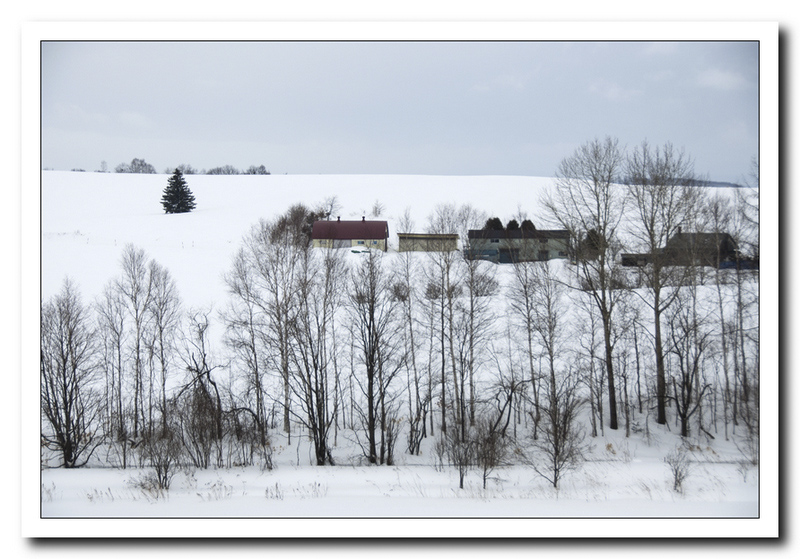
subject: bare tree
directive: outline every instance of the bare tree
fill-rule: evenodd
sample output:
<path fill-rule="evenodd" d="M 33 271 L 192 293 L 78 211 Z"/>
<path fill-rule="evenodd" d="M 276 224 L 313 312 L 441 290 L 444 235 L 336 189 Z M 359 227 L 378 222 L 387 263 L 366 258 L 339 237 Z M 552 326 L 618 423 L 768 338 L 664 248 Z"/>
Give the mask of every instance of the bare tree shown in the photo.
<path fill-rule="evenodd" d="M 469 424 L 474 426 L 476 418 L 476 385 L 475 378 L 481 364 L 479 357 L 490 337 L 490 326 L 493 322 L 489 299 L 498 289 L 499 285 L 496 279 L 495 266 L 477 259 L 465 258 L 464 263 L 465 272 L 463 281 L 465 290 L 466 300 L 463 304 L 466 321 L 466 343 L 467 355 L 466 366 L 468 373 L 466 380 L 469 386 L 468 403 Z M 468 230 L 479 228 L 486 220 L 486 214 L 467 204 L 460 207 L 458 213 L 459 232 L 464 256 L 470 252 Z"/>
<path fill-rule="evenodd" d="M 753 158 L 747 188 L 737 191 L 734 216 L 734 230 L 740 246 L 740 252 L 735 269 L 735 314 L 732 323 L 735 386 L 734 393 L 734 405 L 735 413 L 734 430 L 739 420 L 744 424 L 746 453 L 753 464 L 757 463 L 759 440 L 759 404 L 760 369 L 759 289 L 759 168 L 757 159 Z"/>
<path fill-rule="evenodd" d="M 422 441 L 427 435 L 426 421 L 432 399 L 430 367 L 424 367 L 420 360 L 424 348 L 417 346 L 423 343 L 424 338 L 418 330 L 418 293 L 419 271 L 417 262 L 412 252 L 403 252 L 398 254 L 395 260 L 394 283 L 391 290 L 393 299 L 400 305 L 402 326 L 400 330 L 403 343 L 404 367 L 406 371 L 406 387 L 409 431 L 407 441 L 407 451 L 414 455 L 419 454 Z M 412 231 L 414 226 L 410 216 L 410 212 L 407 208 L 397 227 L 402 231 Z"/>
<path fill-rule="evenodd" d="M 224 435 L 223 424 L 223 417 L 224 411 L 222 402 L 220 386 L 212 374 L 219 366 L 213 364 L 210 343 L 210 333 L 211 323 L 209 319 L 210 311 L 196 310 L 189 313 L 189 332 L 185 339 L 184 361 L 186 370 L 189 376 L 189 382 L 186 386 L 193 388 L 196 408 L 196 419 L 208 422 L 210 438 L 218 448 L 217 459 L 217 464 L 221 465 L 222 459 L 219 447 Z"/>
<path fill-rule="evenodd" d="M 130 356 L 133 367 L 132 373 L 133 389 L 132 431 L 130 435 L 135 442 L 141 435 L 146 423 L 145 404 L 145 363 L 149 323 L 149 312 L 152 296 L 152 279 L 148 273 L 147 264 L 147 257 L 144 251 L 129 244 L 124 249 L 121 261 L 122 269 L 122 276 L 116 280 L 114 285 L 124 302 L 131 321 L 132 333 Z"/>
<path fill-rule="evenodd" d="M 121 261 L 122 274 L 108 283 L 95 307 L 103 345 L 102 367 L 106 377 L 106 428 L 121 456 L 122 468 L 127 466 L 129 448 L 139 444 L 157 428 L 156 414 L 160 413 L 162 428 L 165 423 L 167 394 L 166 389 L 176 350 L 174 339 L 180 312 L 180 305 L 177 289 L 168 271 L 155 261 L 149 259 L 144 251 L 129 244 L 123 250 Z"/>
<path fill-rule="evenodd" d="M 491 370 L 496 371 L 496 377 L 484 385 L 480 393 L 492 395 L 481 399 L 481 403 L 484 407 L 483 417 L 491 419 L 488 427 L 491 432 L 497 431 L 504 439 L 510 435 L 508 431 L 516 410 L 520 408 L 520 403 L 526 396 L 526 389 L 528 381 L 525 377 L 524 368 L 518 364 L 518 351 L 513 342 L 512 324 L 507 321 L 505 334 L 499 338 L 498 343 L 492 343 L 489 350 L 492 362 Z M 513 437 L 516 438 L 516 429 L 517 421 L 513 422 Z M 502 345 L 506 347 L 497 347 Z"/>
<path fill-rule="evenodd" d="M 714 282 L 717 298 L 717 307 L 718 337 L 720 345 L 720 357 L 722 362 L 723 378 L 722 396 L 723 406 L 723 424 L 725 439 L 729 439 L 728 422 L 732 417 L 731 405 L 733 400 L 732 392 L 730 348 L 729 329 L 726 325 L 728 321 L 726 312 L 729 306 L 727 299 L 725 286 L 727 271 L 719 269 L 714 272 Z M 733 218 L 729 199 L 718 195 L 709 198 L 703 210 L 704 214 L 703 218 L 710 232 L 715 236 L 716 244 L 719 246 L 725 233 L 729 233 Z"/>
<path fill-rule="evenodd" d="M 640 379 L 641 373 L 641 363 L 638 355 L 639 349 L 639 342 L 638 337 L 642 335 L 638 325 L 640 318 L 640 307 L 637 300 L 629 296 L 622 297 L 618 303 L 617 317 L 614 323 L 613 336 L 616 362 L 615 369 L 618 379 L 619 394 L 624 415 L 626 437 L 630 437 L 633 417 L 636 410 L 631 394 Z M 630 367 L 632 360 L 636 363 L 635 367 Z M 632 376 L 636 372 L 636 379 Z"/>
<path fill-rule="evenodd" d="M 392 297 L 391 279 L 383 268 L 383 252 L 373 250 L 368 252 L 358 267 L 352 271 L 350 285 L 349 309 L 356 347 L 363 370 L 363 375 L 356 375 L 365 403 L 365 409 L 359 408 L 367 440 L 363 452 L 371 464 L 383 464 L 387 462 L 386 448 L 388 423 L 393 416 L 391 386 L 403 362 L 402 347 L 398 347 L 401 324 L 397 319 L 399 308 L 396 299 Z"/>
<path fill-rule="evenodd" d="M 682 437 L 689 437 L 691 417 L 700 409 L 703 399 L 710 386 L 702 381 L 706 355 L 711 346 L 711 334 L 705 323 L 707 319 L 698 312 L 697 287 L 692 285 L 687 293 L 667 313 L 669 332 L 667 349 L 675 366 L 676 374 L 672 375 L 673 398 L 680 423 Z M 700 429 L 704 429 L 701 423 Z"/>
<path fill-rule="evenodd" d="M 453 397 L 457 399 L 460 392 L 455 360 L 454 316 L 456 299 L 461 290 L 457 269 L 464 261 L 455 251 L 439 250 L 429 252 L 428 285 L 428 298 L 439 300 L 439 335 L 441 359 L 441 410 L 442 430 L 447 431 L 447 373 L 446 368 L 448 357 L 451 367 L 451 377 L 453 381 Z M 444 204 L 436 207 L 433 214 L 429 217 L 428 232 L 436 234 L 458 234 L 459 220 L 456 205 Z M 459 414 L 455 418 L 459 426 L 463 419 Z M 456 410 L 460 409 L 461 403 L 457 401 L 453 403 Z"/>
<path fill-rule="evenodd" d="M 336 215 L 341 211 L 342 207 L 336 195 L 332 195 L 324 199 L 324 200 L 320 205 L 320 213 L 322 218 L 323 216 L 326 220 L 330 220 L 332 216 Z"/>
<path fill-rule="evenodd" d="M 121 163 L 115 168 L 115 172 L 120 173 L 135 173 L 154 174 L 156 173 L 155 168 L 143 159 L 134 158 L 130 164 L 125 163 Z"/>
<path fill-rule="evenodd" d="M 152 286 L 152 295 L 149 308 L 152 326 L 149 352 L 154 355 L 158 363 L 158 386 L 160 390 L 158 406 L 161 417 L 161 429 L 165 434 L 168 430 L 167 403 L 167 384 L 173 364 L 174 354 L 176 350 L 175 339 L 181 315 L 180 310 L 180 300 L 175 283 L 168 270 L 155 261 L 151 259 L 148 270 Z M 155 383 L 151 381 L 151 390 Z M 151 411 L 154 406 L 150 405 Z"/>
<path fill-rule="evenodd" d="M 184 446 L 196 467 L 208 468 L 213 465 L 223 466 L 222 445 L 224 435 L 223 422 L 224 411 L 219 383 L 212 374 L 218 367 L 212 360 L 209 336 L 210 323 L 208 316 L 210 311 L 192 310 L 189 314 L 182 355 L 187 376 L 183 385 L 174 397 L 177 408 L 174 412 Z"/>
<path fill-rule="evenodd" d="M 430 432 L 432 436 L 435 431 L 435 413 L 432 408 L 437 405 L 443 408 L 446 407 L 444 382 L 444 363 L 440 368 L 438 360 L 444 361 L 444 352 L 437 352 L 437 342 L 441 337 L 442 330 L 439 326 L 440 313 L 441 293 L 436 284 L 431 281 L 429 274 L 430 270 L 425 270 L 423 277 L 427 282 L 421 292 L 424 311 L 424 330 L 427 352 L 427 357 L 424 362 L 428 384 L 428 392 L 431 399 Z M 437 385 L 441 386 L 439 401 L 434 400 L 433 394 Z M 441 368 L 441 377 L 436 374 Z"/>
<path fill-rule="evenodd" d="M 65 279 L 60 293 L 41 306 L 41 321 L 40 405 L 43 420 L 41 434 L 43 445 L 60 453 L 63 467 L 73 468 L 85 465 L 103 438 L 96 431 L 100 426 L 100 397 L 96 390 L 97 356 L 97 346 L 95 336 L 76 287 L 70 280 Z"/>
<path fill-rule="evenodd" d="M 123 390 L 127 340 L 127 313 L 120 293 L 112 283 L 106 286 L 101 297 L 96 304 L 96 313 L 98 317 L 98 332 L 102 345 L 102 360 L 101 367 L 104 372 L 105 382 L 105 435 L 109 437 L 121 454 L 121 465 L 123 469 L 127 467 L 128 433 L 126 414 L 129 407 L 127 400 L 127 391 Z"/>
<path fill-rule="evenodd" d="M 481 472 L 483 486 L 485 490 L 490 475 L 499 467 L 507 464 L 510 453 L 511 438 L 506 436 L 505 429 L 501 424 L 505 410 L 501 408 L 499 414 L 494 410 L 487 410 L 486 414 L 480 415 L 474 427 L 475 463 Z M 511 404 L 511 398 L 515 391 L 512 385 L 506 404 Z"/>
<path fill-rule="evenodd" d="M 578 392 L 578 379 L 574 367 L 562 365 L 566 350 L 565 294 L 563 285 L 557 279 L 549 261 L 538 262 L 534 270 L 535 299 L 533 329 L 546 362 L 547 374 L 544 420 L 541 438 L 534 441 L 535 452 L 545 460 L 534 459 L 530 462 L 535 470 L 556 487 L 564 472 L 577 466 L 581 457 L 582 432 L 577 424 L 577 414 L 581 404 Z"/>
<path fill-rule="evenodd" d="M 688 223 L 697 209 L 698 190 L 694 187 L 695 181 L 692 161 L 682 150 L 678 150 L 668 143 L 661 147 L 652 147 L 645 141 L 632 152 L 627 160 L 626 172 L 634 219 L 631 224 L 631 233 L 648 256 L 649 263 L 643 268 L 649 295 L 647 302 L 653 312 L 656 376 L 657 424 L 666 424 L 667 383 L 664 359 L 665 354 L 661 320 L 662 314 L 675 300 L 687 276 L 687 267 L 672 265 L 670 254 L 663 250 L 682 225 Z"/>
<path fill-rule="evenodd" d="M 538 428 L 541 417 L 541 411 L 539 399 L 540 391 L 540 375 L 536 366 L 536 362 L 538 353 L 535 349 L 534 339 L 535 335 L 534 326 L 536 306 L 535 296 L 535 271 L 536 263 L 525 259 L 513 263 L 513 275 L 508 290 L 509 307 L 512 313 L 512 320 L 523 329 L 524 349 L 534 408 L 532 413 L 533 425 L 533 436 L 534 440 L 538 438 Z"/>
<path fill-rule="evenodd" d="M 606 384 L 606 374 L 607 368 L 605 364 L 604 341 L 601 324 L 600 314 L 594 301 L 587 295 L 572 298 L 578 314 L 576 314 L 575 336 L 577 343 L 572 347 L 581 382 L 588 388 L 589 396 L 591 432 L 592 437 L 605 434 L 604 420 L 605 416 L 605 409 L 603 395 L 603 388 Z M 613 324 L 616 328 L 616 319 Z"/>
<path fill-rule="evenodd" d="M 244 394 L 237 398 L 235 421 L 240 421 L 238 412 L 249 414 L 254 424 L 258 448 L 267 462 L 269 458 L 267 376 L 276 372 L 283 385 L 283 430 L 289 434 L 289 445 L 291 441 L 289 421 L 290 405 L 289 376 L 290 372 L 289 329 L 294 313 L 294 287 L 295 259 L 291 257 L 298 250 L 282 236 L 273 239 L 271 224 L 261 221 L 251 229 L 242 247 L 234 258 L 231 269 L 224 277 L 231 297 L 227 308 L 222 314 L 226 327 L 225 342 L 232 352 L 232 365 L 240 373 L 246 389 Z"/>
<path fill-rule="evenodd" d="M 297 297 L 297 313 L 290 325 L 290 355 L 293 368 L 290 383 L 293 394 L 297 397 L 300 410 L 292 410 L 292 415 L 307 428 L 314 444 L 316 465 L 330 465 L 334 463 L 328 438 L 336 416 L 338 403 L 334 396 L 335 374 L 333 363 L 335 349 L 331 336 L 335 329 L 334 320 L 336 311 L 341 304 L 341 292 L 346 274 L 345 262 L 338 250 L 327 250 L 322 253 L 310 251 L 300 253 L 301 262 L 295 286 Z"/>
<path fill-rule="evenodd" d="M 459 488 L 463 489 L 466 475 L 475 463 L 475 453 L 476 447 L 474 438 L 469 430 L 465 435 L 460 428 L 455 428 L 442 433 L 444 448 L 451 464 L 455 466 L 458 472 L 459 480 Z"/>
<path fill-rule="evenodd" d="M 385 206 L 380 200 L 376 199 L 372 206 L 370 215 L 376 218 L 381 216 L 385 210 Z"/>
<path fill-rule="evenodd" d="M 572 369 L 568 368 L 552 379 L 546 394 L 544 420 L 540 438 L 533 442 L 534 453 L 527 461 L 539 475 L 557 487 L 564 474 L 579 467 L 583 459 L 584 447 L 584 434 L 578 422 L 578 415 L 583 402 L 579 394 L 577 376 Z"/>
<path fill-rule="evenodd" d="M 608 387 L 610 429 L 618 429 L 618 421 L 612 337 L 614 313 L 621 281 L 615 257 L 619 247 L 619 230 L 625 208 L 625 190 L 616 184 L 624 162 L 624 156 L 617 140 L 608 137 L 603 140 L 594 140 L 579 147 L 572 156 L 562 160 L 556 174 L 556 185 L 554 190 L 545 197 L 544 204 L 554 222 L 569 231 L 577 264 L 577 270 L 581 287 L 590 295 L 600 314 L 603 331 L 605 366 Z"/>
<path fill-rule="evenodd" d="M 225 279 L 232 299 L 225 317 L 228 327 L 228 339 L 236 348 L 239 361 L 248 371 L 249 383 L 254 389 L 256 414 L 260 424 L 266 420 L 266 402 L 262 377 L 267 373 L 266 368 L 278 372 L 283 384 L 281 407 L 283 411 L 283 431 L 287 433 L 291 444 L 290 420 L 291 408 L 290 372 L 291 358 L 291 329 L 298 309 L 296 288 L 300 272 L 299 265 L 309 248 L 305 231 L 309 218 L 304 207 L 295 207 L 275 222 L 261 221 L 250 230 Z"/>

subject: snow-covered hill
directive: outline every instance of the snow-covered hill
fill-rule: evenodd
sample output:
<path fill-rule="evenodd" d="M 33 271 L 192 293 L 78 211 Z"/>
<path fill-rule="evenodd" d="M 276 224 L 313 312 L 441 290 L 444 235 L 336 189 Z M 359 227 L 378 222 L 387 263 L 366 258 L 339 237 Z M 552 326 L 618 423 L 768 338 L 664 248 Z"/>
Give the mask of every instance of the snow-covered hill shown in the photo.
<path fill-rule="evenodd" d="M 119 260 L 125 244 L 132 243 L 170 270 L 187 306 L 205 307 L 218 304 L 225 295 L 221 276 L 227 269 L 245 234 L 261 219 L 273 219 L 297 202 L 313 206 L 335 195 L 340 205 L 342 220 L 370 216 L 376 200 L 385 208 L 380 218 L 389 221 L 391 247 L 397 247 L 396 222 L 408 207 L 418 230 L 423 231 L 429 215 L 441 203 L 470 204 L 506 222 L 523 210 L 535 223 L 540 222 L 539 199 L 551 179 L 507 176 L 487 177 L 334 175 L 294 176 L 285 175 L 221 176 L 189 175 L 186 180 L 197 201 L 197 209 L 189 214 L 166 215 L 159 203 L 169 175 L 149 175 L 44 171 L 42 183 L 42 295 L 44 299 L 58 292 L 65 275 L 75 280 L 87 300 L 97 296 L 108 281 L 119 273 Z"/>
<path fill-rule="evenodd" d="M 110 516 L 377 516 L 592 517 L 596 516 L 711 517 L 756 517 L 759 512 L 759 471 L 741 467 L 742 455 L 733 441 L 691 441 L 697 465 L 684 493 L 672 492 L 664 456 L 680 442 L 674 428 L 649 425 L 649 436 L 607 431 L 592 440 L 588 463 L 556 492 L 527 468 L 519 465 L 499 471 L 487 490 L 481 489 L 477 477 L 469 478 L 467 490 L 459 493 L 454 471 L 434 467 L 432 440 L 427 441 L 421 457 L 403 456 L 395 467 L 378 469 L 353 466 L 320 469 L 311 465 L 307 439 L 297 436 L 290 447 L 282 433 L 272 432 L 276 469 L 266 472 L 253 467 L 179 474 L 168 498 L 154 496 L 137 485 L 138 470 L 44 470 L 42 474 L 42 510 L 45 516 L 105 517 Z M 552 178 L 493 176 L 476 177 L 335 175 L 331 176 L 186 176 L 198 208 L 189 214 L 165 215 L 159 201 L 169 176 L 44 171 L 42 175 L 41 208 L 41 296 L 45 300 L 58 293 L 65 277 L 71 277 L 88 303 L 100 295 L 105 285 L 120 273 L 120 258 L 127 243 L 140 248 L 171 272 L 185 307 L 220 309 L 228 296 L 222 278 L 246 233 L 261 219 L 272 219 L 299 202 L 312 207 L 336 195 L 342 219 L 370 218 L 377 201 L 390 228 L 390 254 L 397 246 L 397 223 L 407 208 L 420 233 L 438 204 L 468 204 L 504 221 L 524 215 L 540 227 L 547 226 L 539 203 Z M 335 453 L 345 463 L 359 452 L 342 432 Z M 500 284 L 507 280 L 508 267 L 500 267 Z"/>

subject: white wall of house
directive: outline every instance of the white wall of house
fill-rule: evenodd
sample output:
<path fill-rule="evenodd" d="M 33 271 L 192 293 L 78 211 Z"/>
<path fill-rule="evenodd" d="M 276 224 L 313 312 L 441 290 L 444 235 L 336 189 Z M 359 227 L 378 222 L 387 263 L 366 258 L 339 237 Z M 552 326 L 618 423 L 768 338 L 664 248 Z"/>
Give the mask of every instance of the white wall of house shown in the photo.
<path fill-rule="evenodd" d="M 377 248 L 384 251 L 388 250 L 387 249 L 386 239 L 345 239 L 341 240 L 323 239 L 314 239 L 312 246 L 315 248 Z"/>

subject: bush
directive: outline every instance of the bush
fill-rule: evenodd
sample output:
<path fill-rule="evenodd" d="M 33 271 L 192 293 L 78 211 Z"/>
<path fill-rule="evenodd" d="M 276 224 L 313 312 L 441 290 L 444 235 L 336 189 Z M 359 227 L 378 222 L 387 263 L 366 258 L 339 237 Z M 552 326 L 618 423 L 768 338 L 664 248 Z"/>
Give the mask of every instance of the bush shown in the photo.
<path fill-rule="evenodd" d="M 679 492 L 683 492 L 683 484 L 688 477 L 690 473 L 691 464 L 688 458 L 686 450 L 683 446 L 678 446 L 669 453 L 664 459 L 672 476 L 673 484 L 673 490 Z"/>
<path fill-rule="evenodd" d="M 149 462 L 154 471 L 154 475 L 150 480 L 155 487 L 168 492 L 172 480 L 180 463 L 182 452 L 182 446 L 179 439 L 170 431 L 157 435 L 145 441 L 144 446 L 144 451 L 145 457 Z"/>

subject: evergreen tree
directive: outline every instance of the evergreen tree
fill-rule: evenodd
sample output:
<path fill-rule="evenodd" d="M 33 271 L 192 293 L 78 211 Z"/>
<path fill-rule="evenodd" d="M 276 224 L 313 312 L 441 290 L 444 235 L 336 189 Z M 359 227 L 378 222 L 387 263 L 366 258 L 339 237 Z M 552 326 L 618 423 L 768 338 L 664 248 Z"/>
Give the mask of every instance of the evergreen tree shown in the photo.
<path fill-rule="evenodd" d="M 180 169 L 175 169 L 175 171 L 168 181 L 168 186 L 164 189 L 161 203 L 166 213 L 186 213 L 192 211 L 196 206 L 195 199 L 184 178 Z"/>
<path fill-rule="evenodd" d="M 498 230 L 500 231 L 505 230 L 501 220 L 497 217 L 493 217 L 487 220 L 484 226 L 484 230 Z"/>

